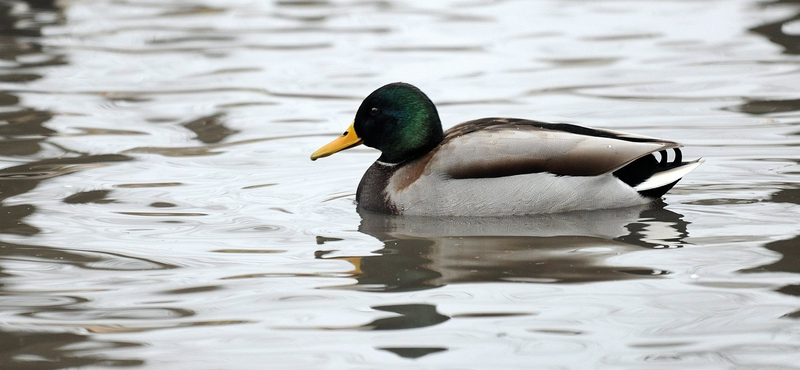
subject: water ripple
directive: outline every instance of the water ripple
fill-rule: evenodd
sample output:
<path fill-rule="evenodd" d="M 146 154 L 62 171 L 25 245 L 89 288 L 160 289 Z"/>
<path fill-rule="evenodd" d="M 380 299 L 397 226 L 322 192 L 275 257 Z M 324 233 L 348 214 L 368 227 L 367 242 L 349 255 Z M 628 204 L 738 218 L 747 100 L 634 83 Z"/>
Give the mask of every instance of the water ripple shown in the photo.
<path fill-rule="evenodd" d="M 47 263 L 66 264 L 91 270 L 127 271 L 158 270 L 176 268 L 177 266 L 144 258 L 128 256 L 119 253 L 57 248 L 40 246 L 26 245 L 4 242 L 0 242 L 0 251 L 2 251 L 3 260 L 10 261 L 36 261 L 40 263 Z"/>
<path fill-rule="evenodd" d="M 564 368 L 796 368 L 800 330 L 800 268 L 797 263 L 798 163 L 797 27 L 800 8 L 788 2 L 654 2 L 474 1 L 455 3 L 412 1 L 141 2 L 99 0 L 90 2 L 6 1 L 0 7 L 0 302 L 2 317 L 0 363 L 12 368 L 219 367 L 254 369 L 262 365 L 290 369 L 327 368 Z M 343 130 L 368 92 L 392 80 L 418 84 L 437 104 L 444 126 L 484 116 L 510 116 L 581 124 L 660 137 L 684 143 L 686 156 L 708 159 L 653 207 L 537 217 L 440 219 L 395 217 L 357 212 L 354 200 L 360 176 L 380 154 L 369 148 L 352 149 L 324 161 L 310 162 L 308 155 Z"/>

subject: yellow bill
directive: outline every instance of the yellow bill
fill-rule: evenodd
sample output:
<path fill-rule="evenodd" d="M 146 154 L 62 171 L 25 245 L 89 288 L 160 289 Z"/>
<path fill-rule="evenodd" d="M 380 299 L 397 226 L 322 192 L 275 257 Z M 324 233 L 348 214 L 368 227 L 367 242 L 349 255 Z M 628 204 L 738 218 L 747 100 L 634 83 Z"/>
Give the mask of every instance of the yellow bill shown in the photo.
<path fill-rule="evenodd" d="M 331 155 L 335 153 L 361 144 L 363 140 L 356 135 L 354 128 L 354 122 L 343 134 L 333 141 L 314 152 L 311 156 L 311 160 L 314 160 Z"/>

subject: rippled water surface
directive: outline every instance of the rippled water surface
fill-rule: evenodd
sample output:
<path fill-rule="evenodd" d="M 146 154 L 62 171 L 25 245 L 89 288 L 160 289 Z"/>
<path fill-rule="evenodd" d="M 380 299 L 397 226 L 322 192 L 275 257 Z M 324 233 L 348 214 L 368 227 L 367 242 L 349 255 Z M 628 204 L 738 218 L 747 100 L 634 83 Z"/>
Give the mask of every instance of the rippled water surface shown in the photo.
<path fill-rule="evenodd" d="M 124 368 L 185 369 L 800 369 L 800 4 L 796 1 L 330 1 L 0 1 L 0 369 Z M 654 207 L 531 217 L 434 219 L 358 214 L 353 203 L 356 184 L 378 152 L 363 147 L 312 163 L 308 156 L 348 126 L 362 98 L 379 86 L 399 79 L 420 86 L 438 105 L 445 126 L 484 116 L 522 117 L 581 124 L 668 138 L 685 144 L 684 156 L 707 160 Z"/>

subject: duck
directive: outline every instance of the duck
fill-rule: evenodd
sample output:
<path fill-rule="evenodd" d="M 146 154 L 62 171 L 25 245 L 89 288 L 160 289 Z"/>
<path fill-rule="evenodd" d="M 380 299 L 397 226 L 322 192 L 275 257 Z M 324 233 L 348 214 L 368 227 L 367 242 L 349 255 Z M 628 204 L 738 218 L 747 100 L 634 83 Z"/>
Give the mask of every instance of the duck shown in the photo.
<path fill-rule="evenodd" d="M 662 139 L 565 123 L 553 123 L 517 118 L 482 118 L 460 123 L 444 132 L 436 106 L 426 94 L 410 83 L 396 82 L 379 87 L 363 100 L 351 125 L 339 137 L 311 154 L 312 161 L 362 144 L 380 151 L 381 155 L 366 171 L 358 185 L 355 199 L 359 210 L 396 215 L 433 216 L 506 216 L 543 214 L 618 208 L 649 204 L 658 200 L 682 178 L 701 164 L 703 160 L 682 161 L 681 144 Z"/>

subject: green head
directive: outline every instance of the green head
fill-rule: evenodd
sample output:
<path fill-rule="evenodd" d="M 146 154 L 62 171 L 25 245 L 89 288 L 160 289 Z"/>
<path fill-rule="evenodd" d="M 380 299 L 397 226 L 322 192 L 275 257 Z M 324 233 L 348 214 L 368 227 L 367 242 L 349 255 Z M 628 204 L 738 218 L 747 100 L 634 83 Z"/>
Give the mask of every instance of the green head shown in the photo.
<path fill-rule="evenodd" d="M 363 140 L 364 145 L 378 149 L 383 153 L 379 160 L 388 163 L 399 163 L 419 156 L 429 151 L 435 147 L 442 141 L 444 136 L 440 120 L 435 106 L 427 96 L 417 88 L 409 84 L 403 83 L 391 83 L 376 90 L 363 101 L 356 114 L 353 126 L 358 137 Z"/>

